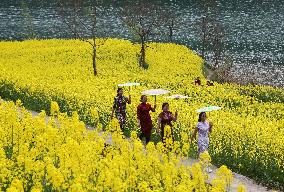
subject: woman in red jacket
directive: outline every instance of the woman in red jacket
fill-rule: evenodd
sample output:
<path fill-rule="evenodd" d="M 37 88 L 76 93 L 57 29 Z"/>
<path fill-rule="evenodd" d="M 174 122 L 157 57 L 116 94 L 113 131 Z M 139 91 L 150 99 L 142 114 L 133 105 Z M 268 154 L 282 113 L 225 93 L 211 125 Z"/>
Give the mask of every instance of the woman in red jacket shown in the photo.
<path fill-rule="evenodd" d="M 145 136 L 147 145 L 150 140 L 151 136 L 151 131 L 153 126 L 150 114 L 150 111 L 155 112 L 156 106 L 155 104 L 153 109 L 150 104 L 147 103 L 147 97 L 146 95 L 142 95 L 141 98 L 141 104 L 138 105 L 137 110 L 138 127 L 140 127 L 142 133 L 141 133 L 139 137 L 142 140 Z"/>

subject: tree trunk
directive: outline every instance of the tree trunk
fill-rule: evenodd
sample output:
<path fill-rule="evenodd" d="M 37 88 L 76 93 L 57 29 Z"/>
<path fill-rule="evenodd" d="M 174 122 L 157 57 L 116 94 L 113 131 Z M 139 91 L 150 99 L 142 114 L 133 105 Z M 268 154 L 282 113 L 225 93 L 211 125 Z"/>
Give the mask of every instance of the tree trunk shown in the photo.
<path fill-rule="evenodd" d="M 222 50 L 223 52 L 222 43 L 222 35 L 220 30 L 219 32 L 219 26 L 215 26 L 214 32 L 213 47 L 214 60 L 215 60 L 214 64 L 214 68 L 216 69 L 220 67 L 221 62 L 222 58 Z"/>
<path fill-rule="evenodd" d="M 141 45 L 140 58 L 139 63 L 140 67 L 144 68 L 145 70 L 147 67 L 145 59 L 146 52 L 145 43 L 145 37 L 143 36 L 141 36 Z"/>
<path fill-rule="evenodd" d="M 93 59 L 92 57 L 93 63 L 93 68 L 94 76 L 97 76 L 97 65 L 96 61 L 97 57 L 97 50 L 96 41 L 96 37 L 94 33 L 93 35 Z"/>
<path fill-rule="evenodd" d="M 93 63 L 93 68 L 94 76 L 97 76 L 97 67 L 96 64 L 97 66 L 96 61 L 96 54 L 97 56 L 96 44 L 94 40 L 93 51 L 93 59 L 92 57 Z"/>
<path fill-rule="evenodd" d="M 173 42 L 173 31 L 174 25 L 174 21 L 172 18 L 171 23 L 169 26 L 169 36 L 170 42 Z"/>
<path fill-rule="evenodd" d="M 93 66 L 94 76 L 97 76 L 97 65 L 96 61 L 97 57 L 97 51 L 96 36 L 96 35 L 97 19 L 97 17 L 96 19 L 97 13 L 96 6 L 94 6 L 93 11 L 94 16 L 93 17 L 92 35 L 93 37 L 92 36 L 93 40 Z"/>
<path fill-rule="evenodd" d="M 203 16 L 202 21 L 202 34 L 203 32 L 202 36 L 203 34 L 202 41 L 202 58 L 205 59 L 205 48 L 206 34 L 206 26 L 205 19 Z"/>

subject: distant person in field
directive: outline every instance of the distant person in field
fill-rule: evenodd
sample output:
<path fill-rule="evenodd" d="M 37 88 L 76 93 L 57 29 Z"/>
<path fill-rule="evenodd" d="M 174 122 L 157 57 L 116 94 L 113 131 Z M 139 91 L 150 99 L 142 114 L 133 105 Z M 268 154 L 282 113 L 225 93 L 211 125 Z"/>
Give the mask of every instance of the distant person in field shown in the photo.
<path fill-rule="evenodd" d="M 141 131 L 141 133 L 139 137 L 142 141 L 143 138 L 146 138 L 146 144 L 148 144 L 150 140 L 151 136 L 151 132 L 153 127 L 151 118 L 150 113 L 150 111 L 155 112 L 156 108 L 156 106 L 155 104 L 153 109 L 150 104 L 147 103 L 147 97 L 146 95 L 142 95 L 141 98 L 141 104 L 138 105 L 137 110 L 138 127 L 140 127 Z"/>
<path fill-rule="evenodd" d="M 115 112 L 116 117 L 118 120 L 119 121 L 121 130 L 124 131 L 124 128 L 126 120 L 126 113 L 127 115 L 126 108 L 126 104 L 131 104 L 131 98 L 130 94 L 129 97 L 125 97 L 123 94 L 123 90 L 122 88 L 118 88 L 117 91 L 117 95 L 114 99 L 114 101 L 112 111 L 111 118 L 113 118 Z"/>
<path fill-rule="evenodd" d="M 194 85 L 201 86 L 201 82 L 200 77 L 198 77 L 196 78 L 194 83 L 196 84 Z"/>
<path fill-rule="evenodd" d="M 161 137 L 163 142 L 164 140 L 164 135 L 165 137 L 164 129 L 166 125 L 169 125 L 171 128 L 172 137 L 173 137 L 173 133 L 172 126 L 173 128 L 172 121 L 176 121 L 178 117 L 178 112 L 176 111 L 174 116 L 173 113 L 169 111 L 169 104 L 167 103 L 163 103 L 162 105 L 162 109 L 163 111 L 159 114 L 158 119 L 158 124 L 157 129 L 158 135 L 161 131 Z"/>
<path fill-rule="evenodd" d="M 207 86 L 214 86 L 213 82 L 207 81 Z"/>
<path fill-rule="evenodd" d="M 206 113 L 205 112 L 201 112 L 199 115 L 198 122 L 194 131 L 192 135 L 192 136 L 191 140 L 196 139 L 196 135 L 198 132 L 198 156 L 200 156 L 200 154 L 206 151 L 208 151 L 209 143 L 209 133 L 213 132 L 212 131 L 213 124 L 212 123 L 207 121 Z"/>

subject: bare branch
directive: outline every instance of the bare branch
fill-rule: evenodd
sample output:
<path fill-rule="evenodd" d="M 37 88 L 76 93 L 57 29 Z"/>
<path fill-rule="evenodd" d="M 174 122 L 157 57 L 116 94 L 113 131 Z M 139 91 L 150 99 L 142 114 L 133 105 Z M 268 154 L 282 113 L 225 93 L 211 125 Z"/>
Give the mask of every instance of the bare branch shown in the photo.
<path fill-rule="evenodd" d="M 89 44 L 92 46 L 92 51 L 88 52 L 92 57 L 92 62 L 94 73 L 94 75 L 97 75 L 96 61 L 97 57 L 97 42 L 96 44 L 97 36 L 96 32 L 97 28 L 97 8 L 98 4 L 96 0 L 90 7 L 90 13 L 85 15 L 87 19 L 88 20 L 84 20 L 80 17 L 85 14 L 81 13 L 81 11 L 84 6 L 84 0 L 73 0 L 69 1 L 59 0 L 59 14 L 62 18 L 63 23 L 65 23 L 74 36 L 80 40 Z M 80 34 L 80 32 L 83 28 L 84 29 L 90 33 L 92 34 L 91 39 L 87 39 L 82 36 L 82 30 Z M 68 6 L 64 6 L 63 2 L 67 3 L 68 2 L 71 7 L 68 13 L 68 7 L 65 11 L 64 8 Z M 71 15 L 70 18 L 63 17 L 66 15 Z M 88 25 L 88 21 L 91 21 L 91 26 Z"/>
<path fill-rule="evenodd" d="M 92 30 L 93 29 L 88 26 L 83 22 L 79 19 L 78 20 L 83 27 L 88 30 Z"/>
<path fill-rule="evenodd" d="M 162 23 L 161 22 L 160 14 L 156 14 L 160 11 L 160 7 L 152 2 L 145 3 L 147 2 L 142 2 L 144 3 L 128 4 L 123 4 L 125 5 L 120 8 L 122 8 L 119 15 L 122 21 L 134 34 L 137 37 L 141 47 L 139 59 L 139 65 L 144 68 L 147 68 L 148 66 L 145 61 L 146 54 L 147 42 L 148 42 L 150 37 L 153 37 L 155 33 L 154 30 L 159 26 L 157 25 Z"/>

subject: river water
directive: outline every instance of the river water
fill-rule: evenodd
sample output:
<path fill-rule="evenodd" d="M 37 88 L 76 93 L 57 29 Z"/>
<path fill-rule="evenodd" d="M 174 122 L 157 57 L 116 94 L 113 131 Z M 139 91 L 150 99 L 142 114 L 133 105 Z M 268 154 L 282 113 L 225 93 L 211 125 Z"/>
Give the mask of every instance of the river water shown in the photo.
<path fill-rule="evenodd" d="M 257 83 L 280 86 L 284 88 L 284 4 L 283 0 L 224 0 L 220 0 L 218 6 L 218 15 L 225 29 L 225 39 L 226 55 L 231 58 L 234 64 L 231 72 L 234 78 L 239 80 L 248 81 L 252 80 Z M 19 0 L 0 0 L 0 40 L 22 40 L 33 37 L 45 39 L 52 38 L 71 38 L 72 36 L 68 31 L 62 20 L 58 14 L 57 5 L 55 0 L 27 0 L 23 1 Z M 176 15 L 176 26 L 173 37 L 175 43 L 183 44 L 191 48 L 197 52 L 200 52 L 200 44 L 194 23 L 201 17 L 204 12 L 199 1 L 187 0 L 161 0 L 160 7 L 165 10 L 170 7 Z M 100 29 L 98 32 L 100 37 L 112 37 L 132 39 L 132 36 L 116 14 L 118 8 L 111 6 L 105 6 L 102 10 L 98 17 L 98 24 Z M 160 36 L 153 39 L 156 41 L 167 41 L 167 39 Z M 87 31 L 84 35 L 88 36 Z"/>

